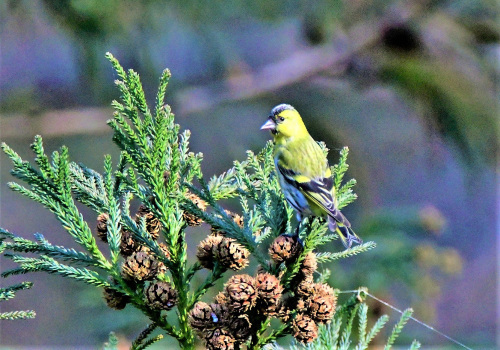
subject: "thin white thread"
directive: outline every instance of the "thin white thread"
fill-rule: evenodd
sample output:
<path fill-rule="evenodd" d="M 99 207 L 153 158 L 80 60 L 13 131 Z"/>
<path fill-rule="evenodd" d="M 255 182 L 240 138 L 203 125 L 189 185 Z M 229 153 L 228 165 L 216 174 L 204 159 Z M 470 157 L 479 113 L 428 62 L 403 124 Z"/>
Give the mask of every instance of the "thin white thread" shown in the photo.
<path fill-rule="evenodd" d="M 409 318 L 421 325 L 438 334 L 450 341 L 468 350 L 472 350 L 471 348 L 456 340 L 438 330 L 431 326 L 411 316 Z M 403 314 L 403 311 L 380 299 L 371 294 L 364 289 L 357 290 L 340 291 L 337 293 L 359 293 L 357 294 L 363 293 L 369 296 L 375 300 L 402 314 Z"/>

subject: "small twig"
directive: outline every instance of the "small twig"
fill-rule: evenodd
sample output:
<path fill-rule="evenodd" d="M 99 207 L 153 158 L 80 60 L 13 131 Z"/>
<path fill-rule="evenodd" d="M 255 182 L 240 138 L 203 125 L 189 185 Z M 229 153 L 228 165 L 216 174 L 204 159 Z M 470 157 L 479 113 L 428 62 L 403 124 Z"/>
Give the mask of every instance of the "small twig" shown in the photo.
<path fill-rule="evenodd" d="M 202 285 L 199 286 L 190 299 L 187 305 L 187 309 L 190 310 L 203 294 L 205 294 L 208 289 L 213 286 L 218 279 L 220 279 L 225 271 L 216 261 L 213 270 L 205 280 Z"/>

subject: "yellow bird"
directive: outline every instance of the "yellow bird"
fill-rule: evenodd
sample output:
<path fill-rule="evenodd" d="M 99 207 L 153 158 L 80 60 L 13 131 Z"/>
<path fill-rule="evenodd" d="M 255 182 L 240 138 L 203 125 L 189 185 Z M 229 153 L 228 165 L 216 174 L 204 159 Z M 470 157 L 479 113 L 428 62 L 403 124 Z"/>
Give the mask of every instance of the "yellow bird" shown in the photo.
<path fill-rule="evenodd" d="M 261 130 L 270 130 L 274 137 L 274 160 L 280 185 L 287 201 L 296 210 L 299 224 L 305 216 L 311 215 L 326 218 L 330 230 L 338 234 L 346 248 L 350 248 L 353 243 L 361 244 L 362 240 L 354 233 L 349 222 L 336 206 L 334 182 L 328 161 L 323 151 L 316 141 L 310 136 L 300 115 L 295 108 L 287 104 L 280 104 L 273 108 L 268 120 L 262 125 Z"/>

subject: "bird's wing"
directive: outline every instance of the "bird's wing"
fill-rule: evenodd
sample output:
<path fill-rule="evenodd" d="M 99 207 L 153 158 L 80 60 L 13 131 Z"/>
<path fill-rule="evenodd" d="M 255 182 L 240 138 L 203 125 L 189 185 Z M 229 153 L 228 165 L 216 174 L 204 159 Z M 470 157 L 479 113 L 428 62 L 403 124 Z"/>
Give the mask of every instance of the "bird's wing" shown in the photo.
<path fill-rule="evenodd" d="M 329 177 L 311 179 L 304 175 L 297 173 L 290 169 L 285 168 L 279 161 L 276 164 L 278 170 L 281 174 L 285 181 L 297 188 L 303 193 L 306 198 L 321 208 L 325 210 L 325 212 L 339 223 L 347 227 L 351 226 L 349 222 L 341 212 L 336 208 L 334 199 L 332 194 L 333 184 L 333 178 Z"/>

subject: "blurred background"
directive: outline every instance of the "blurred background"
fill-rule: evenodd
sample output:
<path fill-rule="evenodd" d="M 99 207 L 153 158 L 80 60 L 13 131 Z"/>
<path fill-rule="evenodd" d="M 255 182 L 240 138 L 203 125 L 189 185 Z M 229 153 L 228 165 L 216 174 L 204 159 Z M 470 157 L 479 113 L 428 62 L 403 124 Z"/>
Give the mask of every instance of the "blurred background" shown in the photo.
<path fill-rule="evenodd" d="M 192 150 L 205 153 L 203 168 L 206 178 L 232 167 L 232 161 L 245 159 L 245 150 L 259 151 L 271 135 L 258 131 L 273 106 L 284 101 L 297 107 L 314 138 L 327 142 L 330 162 L 336 163 L 341 146 L 350 147 L 348 178 L 356 177 L 358 200 L 343 210 L 361 237 L 377 242 L 376 250 L 327 266 L 331 271 L 330 285 L 345 290 L 366 286 L 375 295 L 402 309 L 413 306 L 414 316 L 475 349 L 497 348 L 498 306 L 498 245 L 497 176 L 500 34 L 497 0 L 427 0 L 401 1 L 373 0 L 263 1 L 202 2 L 190 0 L 164 1 L 100 0 L 6 0 L 0 2 L 0 138 L 27 160 L 34 159 L 28 147 L 37 133 L 43 136 L 48 153 L 67 144 L 71 159 L 102 172 L 104 154 L 118 155 L 105 121 L 113 116 L 109 103 L 120 96 L 112 81 L 117 78 L 103 54 L 109 50 L 126 67 L 139 72 L 152 105 L 160 73 L 167 66 L 173 74 L 166 97 L 181 127 L 192 130 Z M 99 348 L 112 330 L 125 339 L 133 339 L 147 322 L 135 310 L 114 311 L 107 308 L 98 290 L 43 273 L 0 280 L 0 287 L 28 279 L 36 283 L 31 290 L 19 292 L 16 299 L 1 304 L 2 310 L 35 309 L 38 317 L 28 321 L 1 321 L 0 345 L 12 348 Z M 30 239 L 38 231 L 57 245 L 75 246 L 52 215 L 38 205 L 7 190 L 11 162 L 1 154 L 0 226 Z M 411 321 L 402 340 L 420 339 L 424 347 L 439 346 L 453 348 L 453 344 Z M 194 256 L 196 245 L 210 230 L 203 226 L 189 235 L 190 256 Z M 392 311 L 382 305 L 370 302 L 375 316 Z M 92 226 L 96 215 L 83 211 Z M 1 260 L 2 271 L 9 267 L 9 262 Z M 336 241 L 333 250 L 343 249 Z"/>

